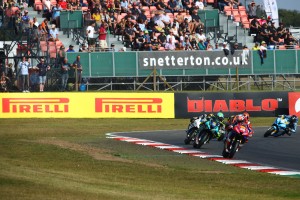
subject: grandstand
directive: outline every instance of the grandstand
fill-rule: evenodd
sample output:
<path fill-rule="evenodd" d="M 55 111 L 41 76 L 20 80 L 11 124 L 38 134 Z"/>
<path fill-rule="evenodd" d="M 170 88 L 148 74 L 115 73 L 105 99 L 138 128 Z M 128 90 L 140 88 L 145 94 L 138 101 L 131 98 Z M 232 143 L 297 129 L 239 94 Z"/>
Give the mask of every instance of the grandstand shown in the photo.
<path fill-rule="evenodd" d="M 100 3 L 102 20 L 99 24 L 107 22 L 110 26 L 106 39 L 107 47 L 101 48 L 97 38 L 95 52 L 105 55 L 112 55 L 111 64 L 106 75 L 98 71 L 94 71 L 84 76 L 89 82 L 88 88 L 100 90 L 105 89 L 125 89 L 136 90 L 144 81 L 150 73 L 150 71 L 143 73 L 121 73 L 117 75 L 112 72 L 118 69 L 114 65 L 121 61 L 113 58 L 121 53 L 127 54 L 119 59 L 132 59 L 127 52 L 136 51 L 168 51 L 165 46 L 166 41 L 162 41 L 169 37 L 170 32 L 177 31 L 174 42 L 175 50 L 188 50 L 199 51 L 199 32 L 204 31 L 204 40 L 210 39 L 210 44 L 206 45 L 204 50 L 214 50 L 217 44 L 222 47 L 224 42 L 228 44 L 229 48 L 233 48 L 234 44 L 238 44 L 238 50 L 246 45 L 250 50 L 254 46 L 255 34 L 249 34 L 252 19 L 249 18 L 247 5 L 227 5 L 222 9 L 216 5 L 214 0 L 208 0 L 203 10 L 198 9 L 195 2 L 191 0 L 173 10 L 168 0 L 160 0 L 165 6 L 165 13 L 161 7 L 152 5 L 146 6 L 145 1 L 130 3 L 126 9 L 116 2 L 108 1 Z M 47 1 L 35 0 L 33 7 L 20 3 L 11 4 L 11 1 L 5 1 L 2 7 L 1 28 L 1 36 L 3 40 L 0 44 L 0 50 L 7 66 L 10 62 L 17 64 L 23 55 L 32 58 L 32 66 L 37 65 L 39 57 L 46 57 L 48 62 L 52 65 L 52 69 L 48 76 L 48 90 L 58 90 L 58 85 L 60 80 L 58 50 L 63 46 L 67 48 L 72 44 L 77 53 L 82 45 L 87 43 L 86 28 L 93 22 L 97 22 L 95 14 L 96 6 L 90 1 L 62 1 L 50 0 L 51 9 L 59 3 L 61 7 L 59 23 L 51 19 L 54 17 L 45 12 Z M 290 76 L 298 73 L 298 62 L 294 70 L 284 73 L 277 77 L 276 70 L 267 71 L 276 74 L 256 73 L 257 66 L 252 66 L 252 72 L 242 72 L 238 78 L 232 70 L 213 70 L 209 69 L 188 75 L 185 71 L 176 73 L 170 73 L 166 70 L 159 70 L 158 73 L 171 84 L 173 89 L 180 90 L 239 90 L 241 85 L 248 89 L 276 88 L 275 82 L 280 82 L 284 89 L 296 89 L 297 81 L 296 76 Z M 55 29 L 59 30 L 58 40 L 49 40 L 40 36 L 38 31 L 33 28 L 35 23 L 32 18 L 36 18 L 37 24 L 42 24 L 48 17 L 49 23 L 45 25 L 51 29 L 52 24 L 58 23 Z M 291 31 L 296 40 L 292 43 L 279 43 L 274 45 L 270 44 L 268 49 L 299 49 L 298 43 L 300 32 L 294 27 Z M 30 18 L 29 27 L 16 34 L 18 26 L 17 22 L 24 14 L 26 9 Z M 146 90 L 151 90 L 154 79 L 159 81 L 152 76 L 142 88 Z M 87 71 L 91 71 L 93 65 L 88 60 L 83 60 Z M 256 13 L 259 18 L 267 15 L 259 8 Z M 129 67 L 139 72 L 138 63 L 128 62 L 134 65 Z M 168 90 L 162 80 L 157 89 Z M 103 10 L 110 12 L 109 20 L 103 16 Z M 132 40 L 128 32 L 135 32 L 136 37 Z M 145 19 L 148 23 L 140 22 L 140 18 Z M 270 67 L 276 68 L 276 64 L 272 63 Z M 73 58 L 71 53 L 67 53 L 68 57 Z M 156 37 L 160 43 L 154 42 Z M 131 31 L 130 24 L 135 28 Z M 194 44 L 195 44 L 188 47 L 187 43 Z M 195 31 L 196 37 L 192 38 Z M 184 42 L 186 37 L 189 42 Z M 115 48 L 110 48 L 113 43 Z M 70 82 L 75 82 L 71 77 Z M 197 15 L 201 21 L 197 21 Z M 261 25 L 265 22 L 261 19 Z M 143 35 L 138 38 L 138 34 Z M 86 59 L 91 58 L 82 56 Z M 158 48 L 154 49 L 157 44 Z"/>

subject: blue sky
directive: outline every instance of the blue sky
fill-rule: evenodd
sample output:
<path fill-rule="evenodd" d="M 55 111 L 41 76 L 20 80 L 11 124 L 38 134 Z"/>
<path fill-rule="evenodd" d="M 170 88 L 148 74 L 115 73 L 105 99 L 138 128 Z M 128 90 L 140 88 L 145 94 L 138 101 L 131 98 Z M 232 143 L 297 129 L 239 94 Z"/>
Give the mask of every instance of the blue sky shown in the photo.
<path fill-rule="evenodd" d="M 279 9 L 297 10 L 300 11 L 300 0 L 277 0 L 277 5 Z"/>
<path fill-rule="evenodd" d="M 279 9 L 281 9 L 296 10 L 300 11 L 300 0 L 277 0 L 277 5 Z M 263 0 L 255 0 L 255 2 L 260 3 L 258 4 L 263 4 Z M 245 0 L 240 0 L 244 5 Z M 249 2 L 250 4 L 251 0 L 246 0 L 248 4 Z"/>

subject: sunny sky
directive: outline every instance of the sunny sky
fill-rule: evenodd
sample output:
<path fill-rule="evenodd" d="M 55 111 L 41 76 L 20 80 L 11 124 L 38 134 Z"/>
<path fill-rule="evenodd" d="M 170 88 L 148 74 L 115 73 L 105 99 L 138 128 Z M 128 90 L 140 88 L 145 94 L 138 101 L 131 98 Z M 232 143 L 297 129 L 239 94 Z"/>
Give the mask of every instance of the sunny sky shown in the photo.
<path fill-rule="evenodd" d="M 300 0 L 277 0 L 277 5 L 279 9 L 281 9 L 296 10 L 300 11 Z M 254 0 L 258 3 L 262 3 L 264 1 L 262 0 Z M 244 3 L 244 0 L 241 0 L 242 3 Z M 252 0 L 247 0 L 247 2 L 249 2 Z"/>

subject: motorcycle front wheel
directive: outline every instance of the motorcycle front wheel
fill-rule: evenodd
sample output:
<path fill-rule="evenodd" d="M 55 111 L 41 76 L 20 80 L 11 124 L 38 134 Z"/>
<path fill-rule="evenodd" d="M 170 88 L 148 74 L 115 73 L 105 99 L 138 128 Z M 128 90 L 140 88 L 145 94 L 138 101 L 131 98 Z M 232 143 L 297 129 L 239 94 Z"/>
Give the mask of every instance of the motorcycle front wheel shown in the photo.
<path fill-rule="evenodd" d="M 276 128 L 272 127 L 270 128 L 265 132 L 264 137 L 267 137 L 271 135 L 275 130 L 275 129 Z"/>

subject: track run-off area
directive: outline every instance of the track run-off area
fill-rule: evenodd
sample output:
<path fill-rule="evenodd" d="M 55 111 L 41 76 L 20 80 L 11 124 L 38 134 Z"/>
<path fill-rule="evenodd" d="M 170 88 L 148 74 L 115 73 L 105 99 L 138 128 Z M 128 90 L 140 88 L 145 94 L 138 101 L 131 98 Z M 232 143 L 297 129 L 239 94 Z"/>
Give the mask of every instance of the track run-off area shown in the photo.
<path fill-rule="evenodd" d="M 117 140 L 133 143 L 137 145 L 143 145 L 170 151 L 176 153 L 185 154 L 188 156 L 193 156 L 205 159 L 213 160 L 224 164 L 228 164 L 233 166 L 256 171 L 292 177 L 300 178 L 300 132 L 298 128 L 297 133 L 290 136 L 286 135 L 278 137 L 270 137 L 264 138 L 263 135 L 268 128 L 269 127 L 255 127 L 253 137 L 249 139 L 248 143 L 244 144 L 242 148 L 236 153 L 233 159 L 226 159 L 222 157 L 223 143 L 222 141 L 212 140 L 208 143 L 203 145 L 200 149 L 194 149 L 192 145 L 185 145 L 184 140 L 186 135 L 185 130 L 173 130 L 151 131 L 122 132 L 118 133 L 107 133 L 107 137 Z"/>

